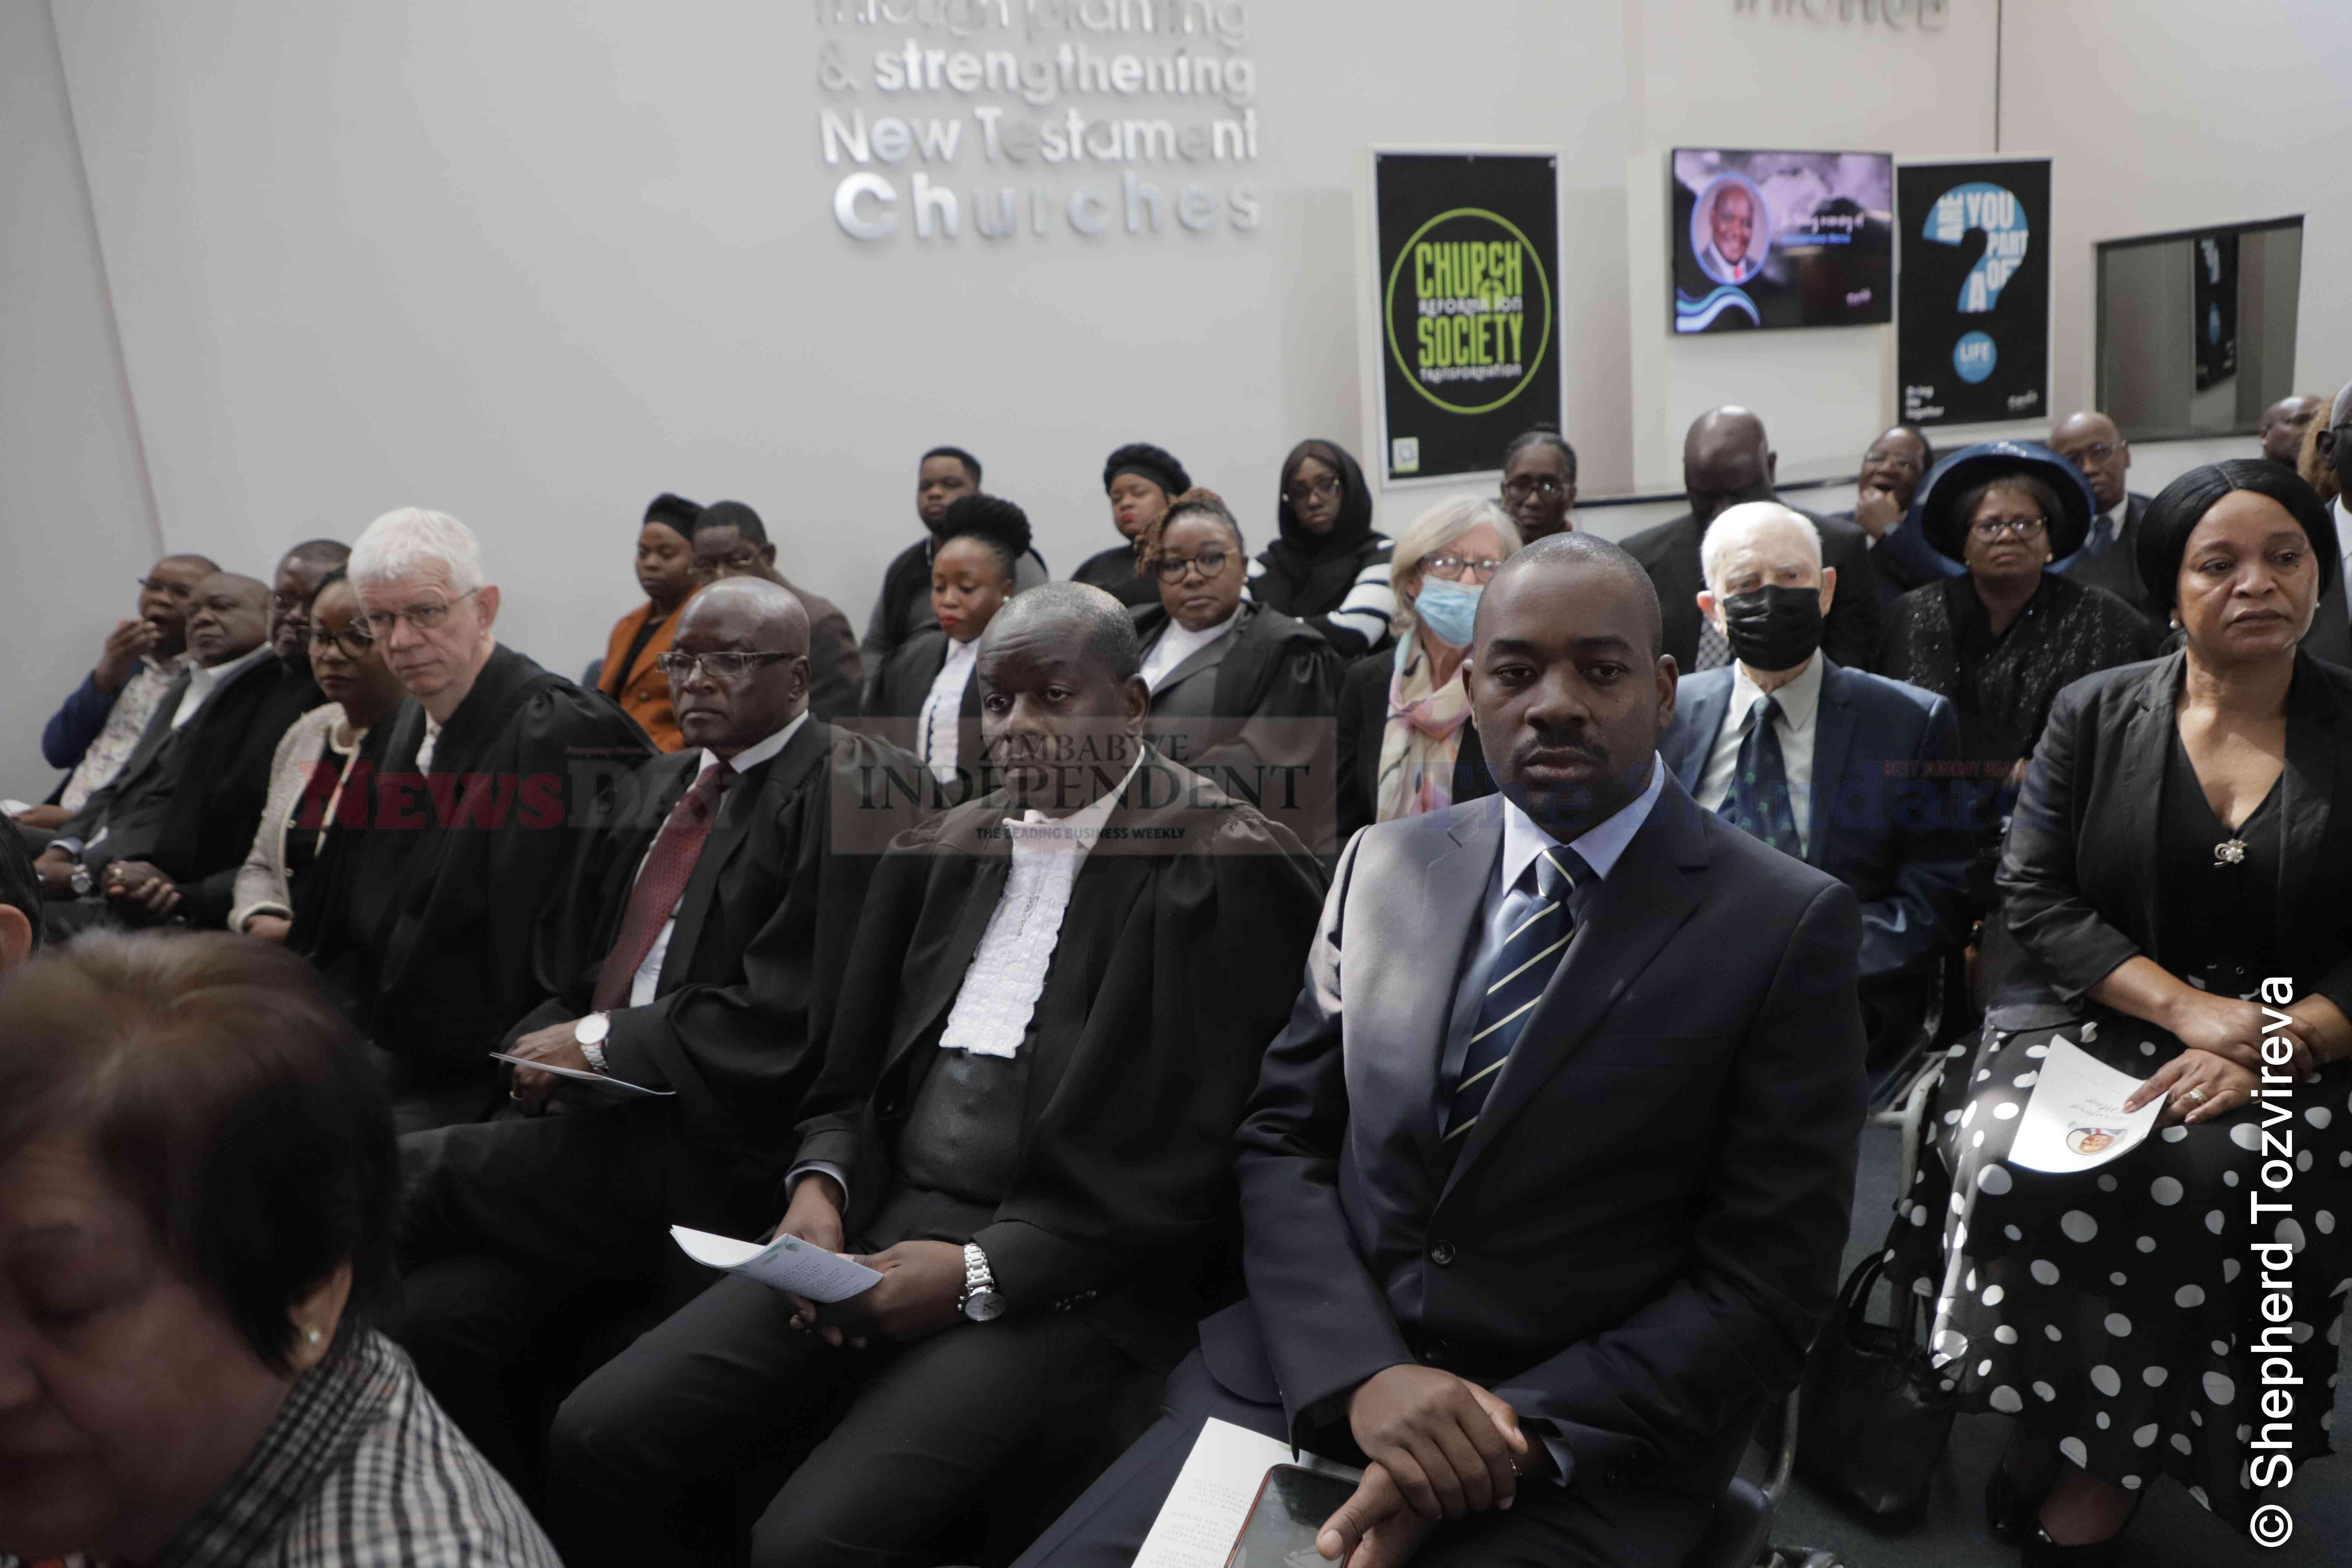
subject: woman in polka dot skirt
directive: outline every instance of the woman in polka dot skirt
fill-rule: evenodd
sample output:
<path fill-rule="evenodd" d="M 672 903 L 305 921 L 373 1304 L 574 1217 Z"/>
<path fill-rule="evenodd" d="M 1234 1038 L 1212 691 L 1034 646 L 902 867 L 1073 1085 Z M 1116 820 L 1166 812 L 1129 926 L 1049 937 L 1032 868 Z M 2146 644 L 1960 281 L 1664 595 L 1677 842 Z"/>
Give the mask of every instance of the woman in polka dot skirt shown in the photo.
<path fill-rule="evenodd" d="M 2298 654 L 2324 569 L 2337 569 L 2331 520 L 2302 480 L 2265 462 L 2230 462 L 2191 471 L 2157 498 L 2137 543 L 2140 575 L 2186 635 L 2182 652 L 2087 678 L 2061 693 L 2030 769 L 1999 873 L 2003 918 L 1988 926 L 1987 964 L 1997 978 L 1982 1040 L 1955 1047 L 1935 1095 L 1930 1144 L 1893 1228 L 1890 1268 L 1933 1304 L 1932 1353 L 1964 1409 L 2012 1415 L 2016 1432 L 1987 1493 L 1993 1527 L 2037 1566 L 2108 1563 L 2144 1489 L 2168 1476 L 2239 1529 L 2273 1493 L 2249 1475 L 2258 1427 L 2300 1467 L 2327 1453 L 2343 1312 L 2352 1284 L 2352 673 Z M 2144 1081 L 2136 1103 L 2163 1101 L 2158 1132 L 2104 1167 L 2054 1175 L 2008 1163 L 2011 1142 L 2053 1040 L 2063 1039 Z M 2290 1312 L 2270 1324 L 2257 1243 L 2282 1243 L 2292 1251 Z M 2301 1380 L 2286 1419 L 2259 1406 L 2266 1356 Z M 2262 1081 L 2263 1041 L 2292 1063 Z M 2292 1206 L 2255 1215 L 2252 1198 Z"/>

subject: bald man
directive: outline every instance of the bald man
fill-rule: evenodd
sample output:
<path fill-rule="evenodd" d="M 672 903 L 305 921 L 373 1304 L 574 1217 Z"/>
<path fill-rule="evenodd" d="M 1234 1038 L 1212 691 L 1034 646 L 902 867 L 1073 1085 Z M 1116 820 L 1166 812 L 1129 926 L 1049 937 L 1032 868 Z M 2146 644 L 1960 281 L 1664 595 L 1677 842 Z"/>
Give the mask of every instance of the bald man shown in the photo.
<path fill-rule="evenodd" d="M 507 1031 L 505 1050 L 541 1065 L 514 1070 L 515 1117 L 410 1134 L 402 1146 L 410 1181 L 400 1232 L 406 1305 L 394 1329 L 443 1405 L 509 1479 L 530 1490 L 546 1414 L 569 1385 L 534 1349 L 562 1307 L 557 1341 L 573 1348 L 658 1301 L 663 1279 L 684 1270 L 666 1236 L 670 1224 L 749 1237 L 773 1226 L 776 1189 L 804 1092 L 817 1072 L 875 855 L 859 853 L 836 814 L 893 754 L 812 716 L 809 616 L 793 593 L 757 576 L 712 583 L 686 604 L 661 666 L 685 745 L 640 763 L 618 818 L 585 847 L 541 945 L 546 995 Z M 584 1086 L 566 1072 L 654 1090 L 653 1096 Z"/>
<path fill-rule="evenodd" d="M 2054 424 L 2047 441 L 2048 448 L 2083 472 L 2094 493 L 2095 512 L 2084 547 L 2056 567 L 2080 583 L 2105 589 L 2126 602 L 2155 624 L 2165 617 L 2150 598 L 2137 571 L 2137 541 L 2141 521 L 2150 503 L 2149 497 L 2128 491 L 2126 481 L 2131 461 L 2130 447 L 2112 420 L 2102 413 L 2084 409 Z"/>
<path fill-rule="evenodd" d="M 164 691 L 135 747 L 114 779 L 66 824 L 37 863 L 47 896 L 74 906 L 58 913 L 59 923 L 73 927 L 104 918 L 132 924 L 169 923 L 214 928 L 226 924 L 236 874 L 252 843 L 265 799 L 275 745 L 294 715 L 272 700 L 281 668 L 268 643 L 269 585 L 240 574 L 217 572 L 196 580 L 186 606 L 185 642 L 189 663 Z"/>
<path fill-rule="evenodd" d="M 2316 395 L 2293 394 L 2275 402 L 2262 416 L 2256 431 L 2263 457 L 2290 468 L 2297 468 L 2305 437 L 2314 420 L 2329 410 L 2329 401 Z"/>
<path fill-rule="evenodd" d="M 1703 415 L 1688 428 L 1684 451 L 1684 470 L 1689 513 L 1627 538 L 1622 546 L 1649 573 L 1663 606 L 1664 649 L 1684 673 L 1723 667 L 1731 661 L 1727 646 L 1696 609 L 1696 596 L 1705 585 L 1699 552 L 1708 526 L 1720 511 L 1738 503 L 1776 500 L 1777 460 L 1759 416 L 1743 407 L 1725 406 Z M 1871 668 L 1880 635 L 1881 613 L 1868 534 L 1853 522 L 1806 513 L 1821 531 L 1824 560 L 1844 582 L 1824 628 L 1824 646 L 1837 661 L 1852 668 Z"/>
<path fill-rule="evenodd" d="M 972 1543 L 940 1537 L 975 1510 L 1016 1544 L 1032 1507 L 1056 1507 L 1156 1404 L 1165 1370 L 1185 1352 L 1231 1225 L 1232 1138 L 1264 1052 L 1294 997 L 1324 876 L 1296 837 L 1143 742 L 1150 700 L 1133 621 L 1116 598 L 1090 585 L 1055 582 L 1017 595 L 991 620 L 975 658 L 984 754 L 997 786 L 903 837 L 876 872 L 823 1074 L 808 1100 L 782 1233 L 831 1252 L 850 1245 L 882 1278 L 863 1292 L 821 1306 L 740 1276 L 720 1280 L 597 1372 L 562 1405 L 551 1436 L 548 1520 L 572 1568 L 744 1560 L 710 1533 L 701 1488 L 739 1479 L 765 1453 L 804 1454 L 760 1511 L 747 1559 L 758 1568 L 980 1561 Z"/>

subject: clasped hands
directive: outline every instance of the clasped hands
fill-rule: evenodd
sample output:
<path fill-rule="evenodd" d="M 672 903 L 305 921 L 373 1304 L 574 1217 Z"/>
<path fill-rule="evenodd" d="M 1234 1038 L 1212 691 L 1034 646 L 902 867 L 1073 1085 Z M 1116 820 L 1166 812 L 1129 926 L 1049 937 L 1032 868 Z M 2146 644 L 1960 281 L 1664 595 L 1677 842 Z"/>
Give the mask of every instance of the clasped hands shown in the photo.
<path fill-rule="evenodd" d="M 2307 995 L 2281 1009 L 2291 1021 L 2264 1032 L 2273 1021 L 2261 1004 L 2187 989 L 2174 1002 L 2165 1024 L 2186 1048 L 2147 1079 L 2126 1103 L 2126 1110 L 2136 1110 L 2161 1097 L 2166 1101 L 2158 1124 L 2198 1124 L 2223 1116 L 2250 1102 L 2266 1068 L 2261 1048 L 2265 1038 L 2284 1041 L 2290 1055 L 2286 1063 L 2272 1068 L 2302 1079 L 2352 1051 L 2352 1021 L 2323 995 Z"/>
<path fill-rule="evenodd" d="M 1400 1363 L 1360 1384 L 1349 1401 L 1350 1433 L 1370 1462 L 1355 1492 L 1318 1531 L 1318 1551 L 1328 1561 L 1347 1563 L 1350 1568 L 1393 1568 L 1407 1562 L 1436 1524 L 1476 1510 L 1511 1508 L 1520 1479 L 1547 1479 L 1555 1472 L 1550 1454 L 1524 1432 L 1516 1411 L 1482 1386 L 1432 1367 Z"/>
<path fill-rule="evenodd" d="M 882 1273 L 883 1279 L 860 1295 L 833 1303 L 820 1303 L 791 1295 L 794 1312 L 790 1323 L 796 1330 L 814 1332 L 829 1344 L 866 1349 L 876 1338 L 904 1342 L 922 1338 L 962 1321 L 961 1306 L 966 1277 L 963 1247 L 946 1241 L 905 1241 L 872 1256 L 854 1256 L 852 1260 Z M 785 1216 L 767 1239 L 790 1236 L 827 1251 L 840 1253 L 845 1244 L 842 1211 L 845 1196 L 832 1177 L 816 1171 L 796 1183 Z"/>

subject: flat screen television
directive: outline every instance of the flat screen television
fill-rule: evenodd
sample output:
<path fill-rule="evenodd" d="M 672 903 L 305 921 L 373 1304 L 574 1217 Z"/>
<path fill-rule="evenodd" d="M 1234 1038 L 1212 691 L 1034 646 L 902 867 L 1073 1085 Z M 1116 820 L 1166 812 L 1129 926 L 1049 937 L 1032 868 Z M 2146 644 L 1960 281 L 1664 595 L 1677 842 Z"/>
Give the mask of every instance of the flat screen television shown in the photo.
<path fill-rule="evenodd" d="M 1894 167 L 1890 153 L 1704 149 L 1675 149 L 1671 163 L 1672 330 L 1683 333 L 1878 324 L 1892 321 Z"/>

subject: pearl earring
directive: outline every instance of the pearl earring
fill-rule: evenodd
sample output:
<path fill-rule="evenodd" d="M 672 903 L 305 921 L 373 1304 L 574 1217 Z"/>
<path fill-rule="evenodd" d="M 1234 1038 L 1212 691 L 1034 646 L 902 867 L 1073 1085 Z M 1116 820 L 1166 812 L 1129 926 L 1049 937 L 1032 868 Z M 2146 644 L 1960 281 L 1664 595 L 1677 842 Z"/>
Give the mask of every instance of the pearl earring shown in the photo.
<path fill-rule="evenodd" d="M 320 1334 L 319 1330 L 314 1326 L 306 1331 L 305 1338 L 308 1344 L 315 1346 L 320 1342 Z"/>

